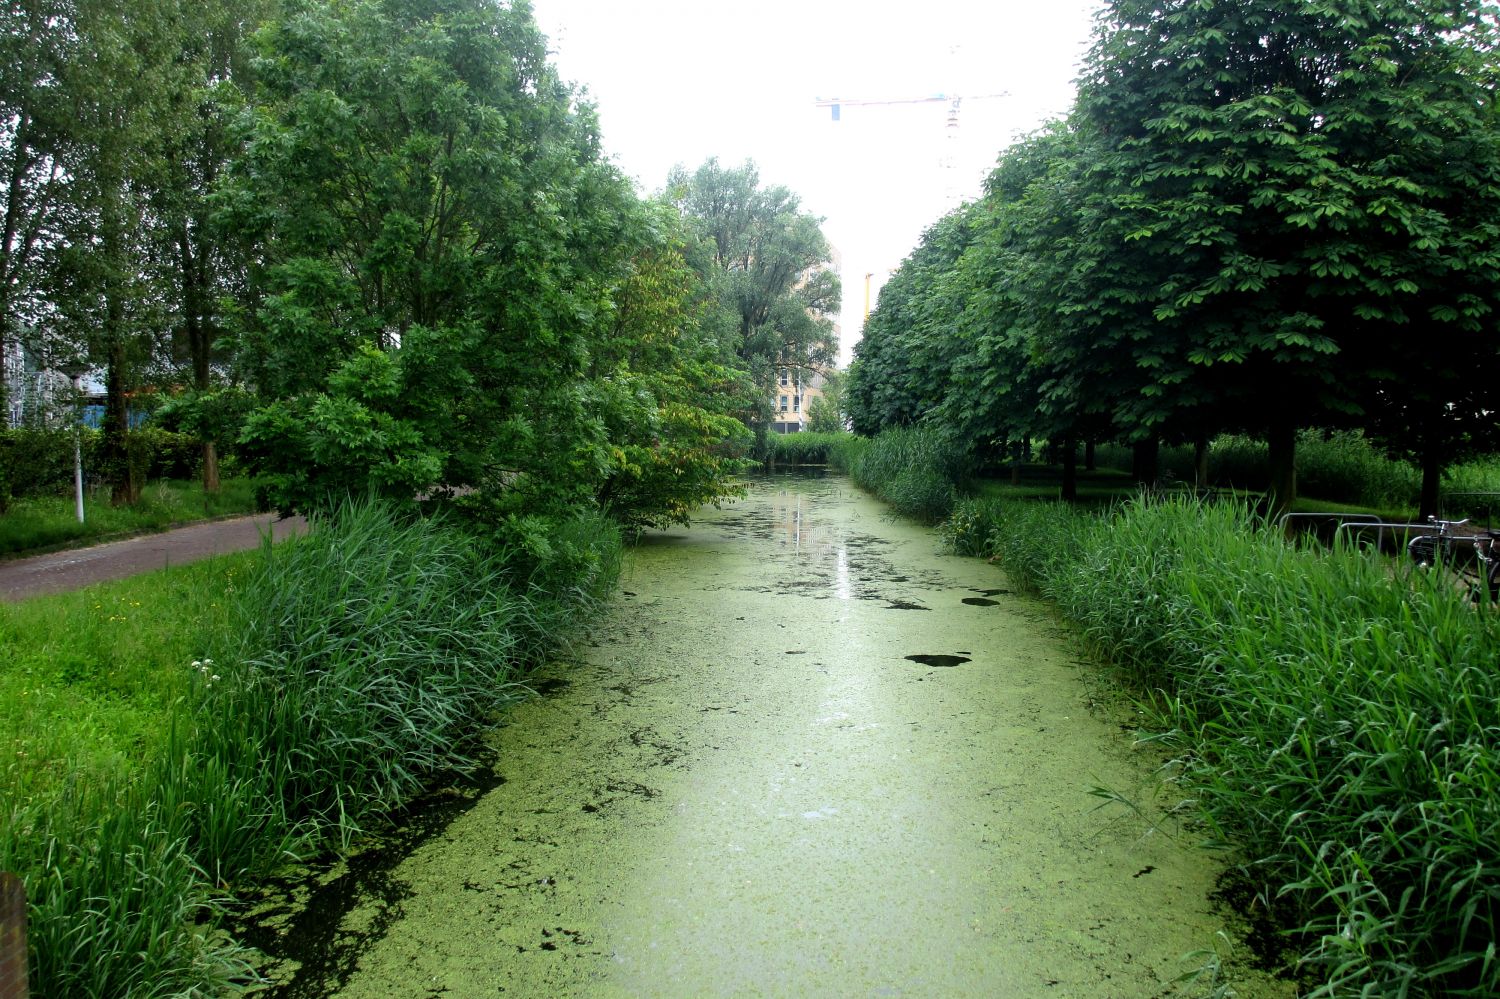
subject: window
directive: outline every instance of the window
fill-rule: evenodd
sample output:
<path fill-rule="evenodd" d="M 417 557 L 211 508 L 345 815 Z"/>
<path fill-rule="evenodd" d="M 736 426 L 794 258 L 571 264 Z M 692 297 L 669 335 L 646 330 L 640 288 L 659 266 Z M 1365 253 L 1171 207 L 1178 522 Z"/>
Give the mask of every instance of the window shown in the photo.
<path fill-rule="evenodd" d="M 793 412 L 800 412 L 801 394 L 793 395 Z"/>
<path fill-rule="evenodd" d="M 784 394 L 780 396 L 780 411 L 786 412 L 788 408 L 788 396 Z"/>
<path fill-rule="evenodd" d="M 789 373 L 785 370 L 781 370 L 779 378 L 779 384 L 784 387 L 789 384 Z"/>

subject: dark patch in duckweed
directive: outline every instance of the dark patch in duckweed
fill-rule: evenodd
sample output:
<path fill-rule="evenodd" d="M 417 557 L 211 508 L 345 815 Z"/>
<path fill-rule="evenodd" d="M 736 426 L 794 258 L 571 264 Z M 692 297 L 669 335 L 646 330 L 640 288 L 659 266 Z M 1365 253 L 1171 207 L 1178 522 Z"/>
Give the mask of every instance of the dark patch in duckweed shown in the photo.
<path fill-rule="evenodd" d="M 594 814 L 617 802 L 634 797 L 644 800 L 651 800 L 660 796 L 661 790 L 635 782 L 626 780 L 612 781 L 606 783 L 602 789 L 595 789 L 593 800 L 582 805 L 581 810 L 586 813 Z"/>
<path fill-rule="evenodd" d="M 1002 588 L 993 588 L 989 589 L 979 589 L 973 590 L 983 596 L 988 597 L 1011 594 L 1013 590 Z"/>
<path fill-rule="evenodd" d="M 409 884 L 392 873 L 403 859 L 472 808 L 485 794 L 507 783 L 505 777 L 493 771 L 487 759 L 470 774 L 454 773 L 391 817 L 395 828 L 379 839 L 379 845 L 342 861 L 343 873 L 328 877 L 342 863 L 334 857 L 306 866 L 290 877 L 268 879 L 259 893 L 266 902 L 231 920 L 230 932 L 236 939 L 270 957 L 275 965 L 296 967 L 292 973 L 267 968 L 275 985 L 257 994 L 273 999 L 312 999 L 332 994 L 348 981 L 363 954 L 376 944 L 404 914 L 402 903 L 413 895 Z M 372 917 L 357 929 L 342 929 L 346 916 L 361 907 L 373 909 Z"/>
<path fill-rule="evenodd" d="M 925 611 L 931 609 L 918 603 L 897 599 L 893 599 L 887 603 L 886 609 L 907 610 L 914 610 Z"/>
<path fill-rule="evenodd" d="M 571 680 L 555 677 L 529 679 L 526 685 L 538 696 L 546 697 L 553 696 L 566 690 L 571 686 Z"/>
<path fill-rule="evenodd" d="M 931 667 L 954 667 L 972 661 L 969 657 L 956 655 L 935 654 L 906 655 L 907 660 Z"/>
<path fill-rule="evenodd" d="M 984 597 L 966 597 L 961 600 L 964 605 L 983 607 L 998 606 L 999 602 L 995 600 Z"/>

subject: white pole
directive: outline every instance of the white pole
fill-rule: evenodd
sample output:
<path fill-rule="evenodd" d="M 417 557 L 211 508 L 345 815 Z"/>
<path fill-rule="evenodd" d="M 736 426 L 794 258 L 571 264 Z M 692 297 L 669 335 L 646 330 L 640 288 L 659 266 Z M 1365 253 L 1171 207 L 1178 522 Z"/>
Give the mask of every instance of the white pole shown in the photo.
<path fill-rule="evenodd" d="M 79 376 L 75 376 L 72 380 L 75 393 L 74 405 L 75 425 L 75 497 L 76 515 L 78 523 L 83 524 L 85 520 L 81 455 L 81 413 L 79 412 L 78 399 L 81 389 Z"/>

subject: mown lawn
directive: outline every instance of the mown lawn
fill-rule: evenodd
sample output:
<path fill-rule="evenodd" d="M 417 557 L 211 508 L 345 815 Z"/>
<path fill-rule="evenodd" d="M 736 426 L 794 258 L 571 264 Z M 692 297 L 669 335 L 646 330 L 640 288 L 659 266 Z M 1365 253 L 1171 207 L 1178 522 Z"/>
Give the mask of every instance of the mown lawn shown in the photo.
<path fill-rule="evenodd" d="M 160 530 L 183 523 L 256 511 L 253 481 L 247 478 L 225 479 L 219 493 L 205 493 L 199 481 L 161 480 L 146 485 L 140 504 L 127 507 L 111 507 L 106 494 L 85 493 L 85 523 L 78 524 L 73 496 L 30 497 L 11 500 L 7 511 L 0 515 L 0 556 L 67 547 L 119 535 Z"/>
<path fill-rule="evenodd" d="M 0 604 L 0 751 L 6 800 L 19 803 L 57 789 L 63 782 L 95 782 L 132 773 L 157 754 L 192 683 L 204 679 L 191 663 L 202 659 L 216 629 L 224 627 L 226 603 L 236 578 L 259 553 L 249 552 L 15 604 Z"/>

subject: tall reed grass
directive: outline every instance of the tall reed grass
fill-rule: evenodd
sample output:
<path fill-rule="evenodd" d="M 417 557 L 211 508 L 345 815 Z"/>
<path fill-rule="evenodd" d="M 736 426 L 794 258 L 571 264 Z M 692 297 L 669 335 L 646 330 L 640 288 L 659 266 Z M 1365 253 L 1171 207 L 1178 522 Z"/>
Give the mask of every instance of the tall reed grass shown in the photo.
<path fill-rule="evenodd" d="M 1209 506 L 1174 500 L 1131 502 L 1100 518 L 1052 504 L 993 502 L 960 506 L 947 531 L 958 549 L 998 557 L 1017 581 L 1057 601 L 1097 647 L 1130 671 L 1141 690 L 1151 692 L 1166 743 L 1176 748 L 1182 787 L 1199 803 L 1214 838 L 1235 846 L 1264 903 L 1291 908 L 1304 969 L 1319 977 L 1318 995 L 1500 995 L 1500 667 L 1500 614 L 1474 606 L 1438 576 L 1397 573 L 1373 556 L 1342 548 L 1326 552 L 1289 543 L 1232 503 Z"/>
<path fill-rule="evenodd" d="M 829 463 L 832 449 L 854 435 L 841 432 L 819 432 L 803 431 L 783 434 L 770 434 L 767 439 L 767 450 L 766 463 L 772 467 L 779 466 L 820 465 Z"/>
<path fill-rule="evenodd" d="M 830 450 L 830 464 L 850 476 L 856 484 L 874 494 L 903 514 L 927 523 L 935 523 L 948 516 L 971 474 L 971 461 L 963 448 L 939 432 L 924 428 L 894 428 L 882 432 L 872 439 L 850 437 L 834 444 Z"/>
<path fill-rule="evenodd" d="M 244 970 L 234 943 L 212 931 L 216 894 L 332 844 L 342 847 L 416 793 L 435 772 L 470 766 L 475 735 L 516 690 L 520 672 L 538 651 L 553 648 L 612 583 L 619 558 L 619 530 L 592 517 L 559 524 L 554 546 L 528 554 L 486 546 L 442 518 L 404 519 L 378 503 L 352 503 L 316 523 L 310 535 L 265 548 L 235 585 L 223 630 L 207 633 L 201 658 L 176 665 L 189 680 L 159 751 L 132 773 L 35 797 L 11 808 L 0 834 L 0 863 L 22 874 L 31 900 L 35 987 L 40 995 L 121 996 L 207 993 Z"/>

